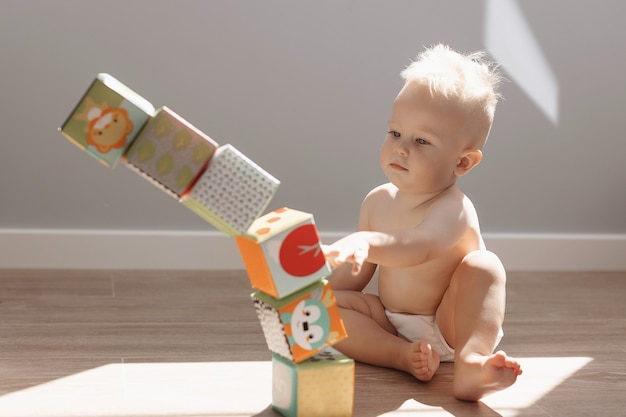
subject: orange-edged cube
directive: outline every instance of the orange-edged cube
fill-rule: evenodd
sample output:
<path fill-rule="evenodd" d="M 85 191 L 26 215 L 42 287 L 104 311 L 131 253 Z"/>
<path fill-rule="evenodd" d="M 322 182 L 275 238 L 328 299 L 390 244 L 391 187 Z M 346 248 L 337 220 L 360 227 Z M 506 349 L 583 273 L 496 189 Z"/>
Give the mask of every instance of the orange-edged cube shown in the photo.
<path fill-rule="evenodd" d="M 330 284 L 325 279 L 320 279 L 315 283 L 285 298 L 277 299 L 259 291 L 252 294 L 253 300 L 258 317 L 260 321 L 269 350 L 296 363 L 301 362 L 321 351 L 326 347 L 330 346 L 348 337 Z"/>
<path fill-rule="evenodd" d="M 245 235 L 237 236 L 236 241 L 246 268 L 252 287 L 276 298 L 283 298 L 311 284 L 319 279 L 330 275 L 331 271 L 321 250 L 320 239 L 312 214 L 284 207 L 266 214 L 255 220 Z"/>

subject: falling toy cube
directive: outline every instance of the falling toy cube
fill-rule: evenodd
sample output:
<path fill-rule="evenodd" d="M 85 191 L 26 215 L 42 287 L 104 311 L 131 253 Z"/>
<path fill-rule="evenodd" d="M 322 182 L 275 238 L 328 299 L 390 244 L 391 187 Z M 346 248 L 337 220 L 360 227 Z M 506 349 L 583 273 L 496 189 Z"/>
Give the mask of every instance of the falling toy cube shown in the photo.
<path fill-rule="evenodd" d="M 205 169 L 218 144 L 167 107 L 162 107 L 148 122 L 129 149 L 126 155 L 128 166 L 134 169 L 149 179 L 156 185 L 177 198 L 182 196 Z"/>
<path fill-rule="evenodd" d="M 124 154 L 149 118 L 153 116 L 155 109 L 149 102 L 127 87 L 109 74 L 101 73 L 95 79 L 76 107 L 64 123 L 59 129 L 64 136 L 72 142 L 105 165 L 113 168 Z"/>
<path fill-rule="evenodd" d="M 354 400 L 355 368 L 354 361 L 331 348 L 330 347 L 301 363 L 296 364 L 276 354 L 272 354 L 272 407 L 287 417 L 347 417 L 352 416 Z"/>
<path fill-rule="evenodd" d="M 254 305 L 264 333 L 269 350 L 294 362 L 299 363 L 326 348 L 348 337 L 333 293 L 328 281 L 321 279 L 315 283 L 285 298 L 277 299 L 259 291 L 252 294 Z"/>
<path fill-rule="evenodd" d="M 246 235 L 237 237 L 236 241 L 246 268 L 252 287 L 262 291 L 276 298 L 282 298 L 299 290 L 326 276 L 330 275 L 331 271 L 322 252 L 318 233 L 312 214 L 288 208 L 282 208 L 269 213 L 259 218 L 253 222 Z"/>
<path fill-rule="evenodd" d="M 182 197 L 181 202 L 201 217 L 226 234 L 232 236 L 244 234 L 253 222 L 267 206 L 275 194 L 280 182 L 244 155 L 230 144 L 219 147 L 215 152 L 206 169 L 188 193 Z"/>

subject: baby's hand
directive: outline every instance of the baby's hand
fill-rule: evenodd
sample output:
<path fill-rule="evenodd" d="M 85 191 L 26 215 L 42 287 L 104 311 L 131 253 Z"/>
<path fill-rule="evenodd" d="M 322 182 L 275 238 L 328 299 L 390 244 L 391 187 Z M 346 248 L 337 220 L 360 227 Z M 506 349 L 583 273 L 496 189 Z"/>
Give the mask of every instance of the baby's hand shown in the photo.
<path fill-rule="evenodd" d="M 361 238 L 356 234 L 353 234 L 341 239 L 330 245 L 322 245 L 322 250 L 331 268 L 334 269 L 343 264 L 348 262 L 353 264 L 352 271 L 352 275 L 358 275 L 369 254 L 369 244 L 365 239 Z"/>

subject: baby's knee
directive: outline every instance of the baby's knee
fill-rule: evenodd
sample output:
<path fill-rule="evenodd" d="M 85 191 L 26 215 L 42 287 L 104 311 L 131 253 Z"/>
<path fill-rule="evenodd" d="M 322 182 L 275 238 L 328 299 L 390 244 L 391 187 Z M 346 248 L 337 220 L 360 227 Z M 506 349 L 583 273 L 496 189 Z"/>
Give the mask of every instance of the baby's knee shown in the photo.
<path fill-rule="evenodd" d="M 367 309 L 367 302 L 363 299 L 363 294 L 357 291 L 343 290 L 338 290 L 334 292 L 337 303 L 337 305 L 341 308 L 363 312 Z"/>
<path fill-rule="evenodd" d="M 493 252 L 486 250 L 477 250 L 467 254 L 463 259 L 457 271 L 464 275 L 470 274 L 475 276 L 480 275 L 490 278 L 497 281 L 506 281 L 506 274 L 504 266 L 498 256 Z"/>
<path fill-rule="evenodd" d="M 370 294 L 365 294 L 358 291 L 353 291 L 342 290 L 334 292 L 337 301 L 337 305 L 341 308 L 356 311 L 367 316 L 372 317 L 384 314 L 384 309 L 377 296 Z"/>

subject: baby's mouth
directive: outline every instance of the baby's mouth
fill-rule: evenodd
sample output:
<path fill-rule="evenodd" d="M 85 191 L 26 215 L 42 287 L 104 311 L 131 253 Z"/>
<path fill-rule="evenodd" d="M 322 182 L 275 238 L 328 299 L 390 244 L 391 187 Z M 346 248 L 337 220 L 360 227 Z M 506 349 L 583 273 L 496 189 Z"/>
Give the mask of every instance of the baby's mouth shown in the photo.
<path fill-rule="evenodd" d="M 391 163 L 390 165 L 392 169 L 402 171 L 408 171 L 408 169 L 404 167 L 403 166 L 396 163 Z"/>

